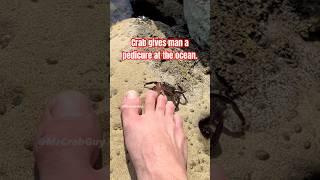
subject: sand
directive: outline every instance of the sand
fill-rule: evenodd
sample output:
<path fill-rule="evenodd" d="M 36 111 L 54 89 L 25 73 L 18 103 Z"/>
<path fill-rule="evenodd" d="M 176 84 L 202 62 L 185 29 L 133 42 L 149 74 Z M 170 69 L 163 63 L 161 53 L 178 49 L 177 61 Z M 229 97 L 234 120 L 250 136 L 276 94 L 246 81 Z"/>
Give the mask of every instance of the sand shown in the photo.
<path fill-rule="evenodd" d="M 212 3 L 212 44 L 211 55 L 213 72 L 218 72 L 234 89 L 233 94 L 241 94 L 235 100 L 251 126 L 243 137 L 237 138 L 222 134 L 220 141 L 221 151 L 213 161 L 224 168 L 226 175 L 231 179 L 257 180 L 270 179 L 298 180 L 320 172 L 319 139 L 320 113 L 319 42 L 315 33 L 308 27 L 317 25 L 317 16 L 302 16 L 311 12 L 310 7 L 296 8 L 288 4 L 290 0 L 252 1 L 245 1 L 240 2 L 227 2 L 223 4 Z M 89 1 L 63 0 L 52 1 L 46 0 L 33 1 L 3 0 L 0 7 L 0 146 L 0 179 L 33 179 L 33 163 L 32 140 L 47 98 L 65 89 L 77 89 L 97 100 L 97 111 L 105 133 L 107 134 L 105 117 L 108 112 L 104 101 L 100 101 L 108 92 L 105 63 L 106 35 L 105 19 L 106 5 L 100 0 Z M 153 79 L 176 81 L 176 76 L 169 72 L 166 64 L 159 65 L 142 63 L 129 65 L 138 67 L 140 71 L 134 71 L 118 61 L 118 53 L 114 53 L 116 68 L 124 72 L 119 72 L 111 68 L 111 75 L 120 79 L 113 81 L 111 115 L 112 113 L 111 129 L 113 150 L 111 163 L 117 168 L 111 168 L 113 177 L 128 178 L 129 174 L 124 155 L 118 106 L 121 98 L 127 89 L 135 89 L 143 94 L 143 83 Z M 208 164 L 208 144 L 199 133 L 197 123 L 199 114 L 208 115 L 206 111 L 200 113 L 208 102 L 208 98 L 203 98 L 205 103 L 192 100 L 191 94 L 199 90 L 193 91 L 191 87 L 188 96 L 191 100 L 191 104 L 179 107 L 185 121 L 185 127 L 189 140 L 189 179 L 206 179 Z M 225 112 L 226 128 L 237 131 L 239 119 L 229 107 Z M 154 66 L 159 67 L 168 74 L 161 75 Z M 168 12 L 160 11 L 169 16 L 183 11 Z M 119 52 L 126 38 L 117 47 Z M 181 13 L 174 17 L 181 21 Z M 222 92 L 228 88 L 217 89 Z M 214 80 L 211 84 L 216 85 Z"/>
<path fill-rule="evenodd" d="M 107 91 L 106 65 L 106 27 L 105 23 L 106 5 L 103 1 L 93 1 L 63 0 L 52 1 L 48 0 L 30 1 L 6 0 L 1 1 L 0 12 L 0 134 L 0 179 L 33 179 L 33 171 L 34 161 L 32 147 L 32 140 L 39 122 L 39 117 L 48 98 L 63 90 L 71 89 L 78 90 L 91 97 L 104 97 Z M 103 121 L 107 112 L 104 103 L 101 101 L 97 103 L 100 120 Z"/>
<path fill-rule="evenodd" d="M 319 118 L 320 78 L 319 73 L 320 65 L 319 52 L 320 44 L 311 27 L 317 26 L 319 18 L 317 2 L 311 1 L 252 1 L 237 2 L 212 3 L 212 16 L 216 17 L 211 25 L 212 31 L 211 61 L 214 72 L 220 75 L 231 89 L 225 86 L 219 87 L 217 81 L 212 83 L 214 89 L 224 95 L 228 90 L 233 97 L 250 126 L 244 136 L 236 138 L 223 134 L 220 140 L 220 152 L 213 161 L 224 168 L 228 177 L 232 179 L 252 179 L 256 180 L 265 179 L 307 179 L 319 172 L 320 163 L 319 144 Z M 225 127 L 232 131 L 236 131 L 239 126 L 239 119 L 229 106 L 224 111 Z"/>
<path fill-rule="evenodd" d="M 188 82 L 182 84 L 180 81 L 183 75 L 182 70 L 188 68 L 187 64 L 195 63 L 193 62 L 170 62 L 156 63 L 145 61 L 121 61 L 121 52 L 134 50 L 130 45 L 130 39 L 136 37 L 146 37 L 150 33 L 155 36 L 165 38 L 167 34 L 171 33 L 169 27 L 159 22 L 150 21 L 142 23 L 139 19 L 131 18 L 119 22 L 111 27 L 111 42 L 110 46 L 111 58 L 111 95 L 110 110 L 111 114 L 110 129 L 110 135 L 111 139 L 110 144 L 110 154 L 111 160 L 110 165 L 111 179 L 136 179 L 133 172 L 132 163 L 127 158 L 126 152 L 124 148 L 123 133 L 121 123 L 119 107 L 122 99 L 126 92 L 132 89 L 138 91 L 143 96 L 147 89 L 143 87 L 145 82 L 156 81 L 167 82 L 171 84 L 180 84 L 186 88 L 193 88 L 185 93 L 188 100 L 188 104 L 184 106 L 180 104 L 178 113 L 184 118 L 184 127 L 188 140 L 188 177 L 191 179 L 209 179 L 209 164 L 210 160 L 209 151 L 209 142 L 201 134 L 198 127 L 199 120 L 209 115 L 209 75 L 205 75 L 200 71 L 205 68 L 200 66 L 193 69 L 201 72 L 192 72 L 188 73 L 189 76 L 196 75 L 202 75 L 201 80 L 194 78 L 190 78 Z M 197 86 L 195 83 L 197 80 Z"/>

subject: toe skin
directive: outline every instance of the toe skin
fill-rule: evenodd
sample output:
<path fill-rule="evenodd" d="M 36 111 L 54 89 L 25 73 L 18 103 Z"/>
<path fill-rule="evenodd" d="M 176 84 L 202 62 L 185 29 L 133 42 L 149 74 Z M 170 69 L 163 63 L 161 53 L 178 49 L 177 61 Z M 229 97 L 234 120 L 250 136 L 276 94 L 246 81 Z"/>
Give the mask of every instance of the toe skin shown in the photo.
<path fill-rule="evenodd" d="M 157 112 L 163 115 L 165 114 L 165 112 L 167 101 L 167 97 L 162 95 L 159 95 L 157 99 L 156 110 Z"/>
<path fill-rule="evenodd" d="M 168 101 L 166 105 L 166 108 L 165 113 L 166 117 L 170 117 L 173 118 L 175 107 L 174 103 L 172 101 Z"/>
<path fill-rule="evenodd" d="M 181 150 L 186 151 L 184 150 L 185 148 L 185 136 L 183 128 L 183 121 L 181 117 L 177 114 L 174 115 L 175 131 L 176 141 L 178 145 Z"/>
<path fill-rule="evenodd" d="M 158 94 L 157 93 L 157 92 L 150 90 L 148 91 L 147 91 L 145 99 L 145 111 L 146 113 L 150 112 L 154 112 L 155 111 L 156 99 Z"/>
<path fill-rule="evenodd" d="M 141 100 L 136 91 L 130 90 L 132 91 L 128 91 L 126 96 L 123 99 L 121 109 L 122 114 L 127 115 L 139 115 L 141 111 Z"/>
<path fill-rule="evenodd" d="M 124 97 L 122 102 L 121 111 L 122 119 L 124 123 L 127 123 L 128 120 L 133 119 L 134 119 L 141 114 L 141 100 L 136 91 L 130 90 L 132 91 L 128 91 L 126 96 Z"/>

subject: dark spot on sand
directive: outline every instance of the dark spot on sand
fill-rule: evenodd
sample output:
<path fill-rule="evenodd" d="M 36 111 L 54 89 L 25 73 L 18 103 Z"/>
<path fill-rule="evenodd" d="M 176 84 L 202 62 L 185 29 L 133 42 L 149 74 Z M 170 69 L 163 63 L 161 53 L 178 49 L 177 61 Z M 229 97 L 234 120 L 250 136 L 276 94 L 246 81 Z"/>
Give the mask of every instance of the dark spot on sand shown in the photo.
<path fill-rule="evenodd" d="M 23 99 L 23 96 L 21 95 L 16 95 L 12 100 L 12 105 L 14 106 L 18 106 L 22 103 Z"/>
<path fill-rule="evenodd" d="M 4 115 L 7 111 L 6 105 L 2 104 L 0 104 L 0 115 Z"/>
<path fill-rule="evenodd" d="M 95 7 L 93 4 L 89 4 L 88 3 L 87 8 L 92 9 L 96 8 Z"/>
<path fill-rule="evenodd" d="M 33 144 L 31 142 L 27 142 L 29 143 L 24 144 L 24 148 L 29 151 L 33 151 Z"/>
<path fill-rule="evenodd" d="M 117 89 L 113 89 L 112 87 L 111 92 L 111 97 L 112 97 L 118 94 L 118 90 Z"/>
<path fill-rule="evenodd" d="M 284 132 L 283 134 L 282 132 L 282 138 L 286 141 L 290 141 L 290 134 L 288 132 Z"/>
<path fill-rule="evenodd" d="M 139 89 L 138 92 L 140 95 L 144 92 L 143 91 L 142 89 Z"/>
<path fill-rule="evenodd" d="M 46 61 L 48 65 L 54 65 L 58 64 L 58 60 L 54 58 L 46 58 Z"/>
<path fill-rule="evenodd" d="M 12 38 L 13 37 L 8 34 L 3 34 L 5 35 L 0 35 L 0 48 L 2 49 L 6 48 L 9 44 Z"/>
<path fill-rule="evenodd" d="M 265 161 L 263 160 L 268 160 L 270 157 L 269 153 L 263 150 L 257 150 L 255 154 L 255 155 L 257 159 L 261 160 Z"/>
<path fill-rule="evenodd" d="M 297 133 L 301 133 L 302 131 L 302 127 L 298 124 L 294 126 L 294 131 Z"/>
<path fill-rule="evenodd" d="M 310 149 L 311 147 L 311 142 L 309 141 L 305 141 L 307 142 L 303 142 L 305 143 L 303 144 L 305 149 Z"/>
<path fill-rule="evenodd" d="M 31 0 L 31 2 L 37 3 L 39 1 L 37 0 Z"/>
<path fill-rule="evenodd" d="M 103 94 L 98 92 L 92 92 L 90 95 L 90 99 L 94 102 L 99 102 L 103 100 L 104 98 Z"/>
<path fill-rule="evenodd" d="M 2 169 L 0 169 L 0 177 L 7 177 L 7 173 Z"/>

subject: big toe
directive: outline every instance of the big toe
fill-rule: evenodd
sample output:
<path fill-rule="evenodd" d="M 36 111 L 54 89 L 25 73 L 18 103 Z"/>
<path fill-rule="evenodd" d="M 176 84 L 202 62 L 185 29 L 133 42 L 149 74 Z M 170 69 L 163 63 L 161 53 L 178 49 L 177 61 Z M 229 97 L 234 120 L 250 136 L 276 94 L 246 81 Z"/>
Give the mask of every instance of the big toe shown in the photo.
<path fill-rule="evenodd" d="M 69 138 L 74 137 L 86 137 L 99 138 L 99 129 L 97 117 L 93 109 L 92 104 L 88 98 L 84 95 L 79 92 L 75 91 L 66 91 L 59 94 L 49 102 L 47 109 L 40 125 L 40 134 L 44 134 L 50 136 Z"/>
<path fill-rule="evenodd" d="M 67 91 L 57 95 L 57 96 L 50 101 L 42 118 L 34 144 L 35 152 L 36 157 L 43 157 L 49 155 L 46 153 L 51 151 L 60 152 L 66 152 L 60 150 L 68 148 L 71 152 L 80 152 L 90 158 L 92 163 L 96 161 L 98 153 L 98 144 L 93 144 L 90 146 L 74 146 L 73 143 L 80 143 L 89 138 L 93 141 L 100 140 L 100 130 L 98 120 L 91 103 L 89 99 L 81 93 L 74 91 Z"/>
<path fill-rule="evenodd" d="M 121 112 L 123 121 L 123 123 L 127 123 L 131 118 L 136 118 L 141 112 L 141 100 L 137 92 L 133 90 L 129 90 L 126 95 L 123 99 L 121 108 Z"/>
<path fill-rule="evenodd" d="M 51 110 L 51 113 L 55 119 L 79 119 L 83 117 L 88 115 L 93 112 L 92 104 L 88 98 L 84 95 L 79 92 L 75 91 L 66 91 L 57 95 L 49 105 L 49 109 Z"/>

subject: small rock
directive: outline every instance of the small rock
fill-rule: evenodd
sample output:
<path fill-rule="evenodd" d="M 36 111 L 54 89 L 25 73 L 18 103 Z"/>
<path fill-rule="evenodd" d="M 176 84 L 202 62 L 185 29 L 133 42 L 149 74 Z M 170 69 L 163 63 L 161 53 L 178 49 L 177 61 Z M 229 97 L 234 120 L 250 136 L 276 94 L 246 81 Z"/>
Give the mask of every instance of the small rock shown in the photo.
<path fill-rule="evenodd" d="M 190 112 L 194 112 L 194 109 L 190 109 Z"/>
<path fill-rule="evenodd" d="M 305 142 L 304 143 L 304 148 L 306 149 L 310 149 L 311 147 L 311 142 L 307 141 Z"/>
<path fill-rule="evenodd" d="M 294 126 L 294 131 L 297 133 L 301 133 L 302 131 L 302 127 L 298 124 Z"/>
<path fill-rule="evenodd" d="M 269 153 L 263 150 L 259 150 L 257 151 L 256 152 L 256 157 L 260 160 L 264 160 L 262 161 L 267 160 L 271 157 L 270 156 Z"/>
<path fill-rule="evenodd" d="M 7 111 L 7 109 L 5 105 L 4 104 L 0 104 L 0 115 L 4 115 Z"/>

